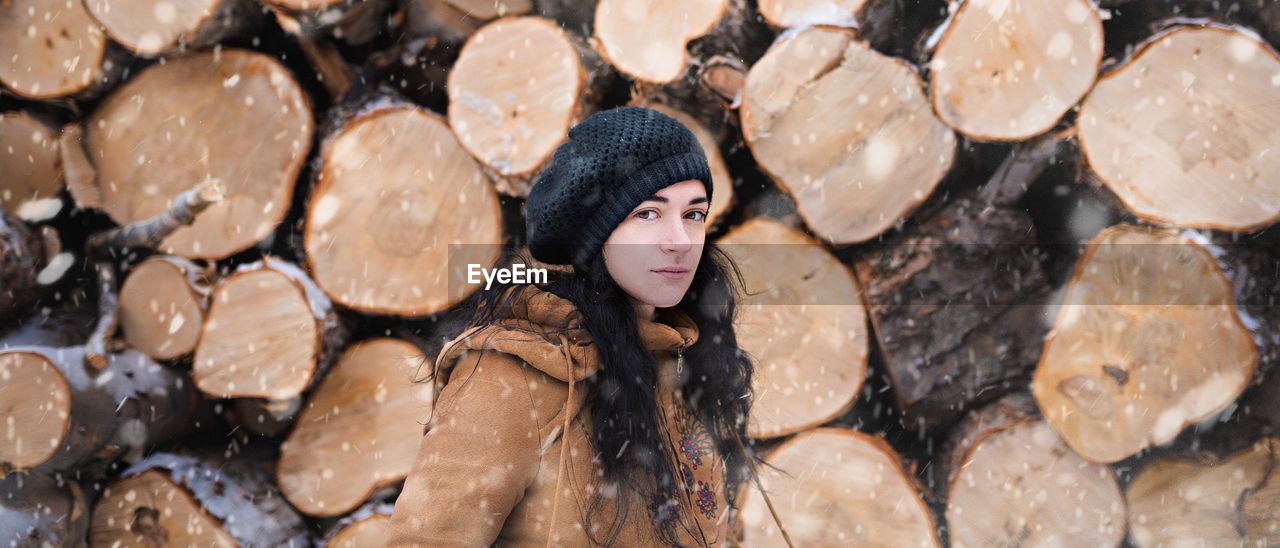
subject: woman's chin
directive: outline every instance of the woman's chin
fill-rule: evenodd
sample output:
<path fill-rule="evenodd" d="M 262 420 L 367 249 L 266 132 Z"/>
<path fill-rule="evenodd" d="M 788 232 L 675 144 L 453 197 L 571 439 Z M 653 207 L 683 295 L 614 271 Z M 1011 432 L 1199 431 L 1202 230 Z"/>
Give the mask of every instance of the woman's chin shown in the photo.
<path fill-rule="evenodd" d="M 683 292 L 678 293 L 670 292 L 663 292 L 650 295 L 642 301 L 659 309 L 672 307 L 678 304 L 683 296 Z"/>

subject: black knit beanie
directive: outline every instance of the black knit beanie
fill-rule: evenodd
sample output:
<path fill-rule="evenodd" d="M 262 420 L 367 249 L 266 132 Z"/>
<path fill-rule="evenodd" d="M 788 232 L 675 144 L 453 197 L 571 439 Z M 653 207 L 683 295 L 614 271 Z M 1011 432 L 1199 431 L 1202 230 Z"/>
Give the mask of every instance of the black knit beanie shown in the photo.
<path fill-rule="evenodd" d="M 695 179 L 703 181 L 709 202 L 712 195 L 711 173 L 704 151 L 691 131 L 674 118 L 649 108 L 624 106 L 598 112 L 569 130 L 568 139 L 557 148 L 550 162 L 537 177 L 527 199 L 527 234 L 530 252 L 535 259 L 550 264 L 573 265 L 581 272 L 594 259 L 604 242 L 632 209 L 661 189 L 684 180 Z"/>

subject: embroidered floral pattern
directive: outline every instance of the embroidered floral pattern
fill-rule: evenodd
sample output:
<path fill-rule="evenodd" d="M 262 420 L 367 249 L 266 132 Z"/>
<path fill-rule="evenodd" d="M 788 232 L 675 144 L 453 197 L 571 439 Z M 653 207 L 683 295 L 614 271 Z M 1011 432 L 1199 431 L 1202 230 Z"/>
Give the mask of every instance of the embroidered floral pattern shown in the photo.
<path fill-rule="evenodd" d="M 711 455 L 714 445 L 708 433 L 697 416 L 692 413 L 681 401 L 677 400 L 673 405 L 676 425 L 681 435 L 679 448 L 684 457 L 695 464 L 693 468 L 697 469 L 703 465 L 702 457 Z"/>
<path fill-rule="evenodd" d="M 702 457 L 703 453 L 701 448 L 697 446 L 691 436 L 687 433 L 682 433 L 680 444 L 683 453 L 686 459 L 691 460 L 695 469 L 702 465 Z"/>
<path fill-rule="evenodd" d="M 713 477 L 718 478 L 721 472 L 719 461 L 715 459 L 714 444 L 709 434 L 699 419 L 686 405 L 681 399 L 677 389 L 674 401 L 669 401 L 671 414 L 678 439 L 669 438 L 673 446 L 673 456 L 677 462 L 681 482 L 684 487 L 684 499 L 690 512 L 695 512 L 700 514 L 709 520 L 715 520 L 718 508 L 716 491 L 707 480 Z"/>
<path fill-rule="evenodd" d="M 716 511 L 717 506 L 714 494 L 707 483 L 698 480 L 699 488 L 697 492 L 697 503 L 700 509 L 708 519 L 715 519 Z"/>

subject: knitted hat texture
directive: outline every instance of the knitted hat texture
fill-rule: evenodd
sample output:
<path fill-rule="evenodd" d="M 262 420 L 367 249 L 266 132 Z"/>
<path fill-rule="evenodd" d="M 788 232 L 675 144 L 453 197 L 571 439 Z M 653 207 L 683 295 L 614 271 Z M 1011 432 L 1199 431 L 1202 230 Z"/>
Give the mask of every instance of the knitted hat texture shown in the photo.
<path fill-rule="evenodd" d="M 633 106 L 623 106 L 599 112 L 568 130 L 568 139 L 557 148 L 550 163 L 539 173 L 529 193 L 526 213 L 528 245 L 533 258 L 549 264 L 573 265 L 580 270 L 590 263 L 613 231 L 635 207 L 661 189 L 684 180 L 695 179 L 703 182 L 709 201 L 712 195 L 711 174 L 705 154 L 699 142 L 689 129 L 672 117 L 652 109 Z"/>

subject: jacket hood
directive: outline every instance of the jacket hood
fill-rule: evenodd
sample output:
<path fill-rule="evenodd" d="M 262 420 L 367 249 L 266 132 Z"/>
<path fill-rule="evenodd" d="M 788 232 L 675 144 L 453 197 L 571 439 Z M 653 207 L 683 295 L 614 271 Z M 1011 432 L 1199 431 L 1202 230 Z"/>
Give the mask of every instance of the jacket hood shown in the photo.
<path fill-rule="evenodd" d="M 563 382 L 580 381 L 597 372 L 601 363 L 596 345 L 584 325 L 582 315 L 571 301 L 530 284 L 511 287 L 508 292 L 515 292 L 508 307 L 503 307 L 491 325 L 469 328 L 446 344 L 437 358 L 436 367 L 441 371 L 448 371 L 468 350 L 495 350 L 518 357 L 533 367 Z M 659 310 L 655 320 L 641 320 L 638 325 L 640 336 L 649 351 L 680 351 L 695 343 L 698 337 L 698 329 L 692 319 L 682 311 L 672 308 Z"/>

